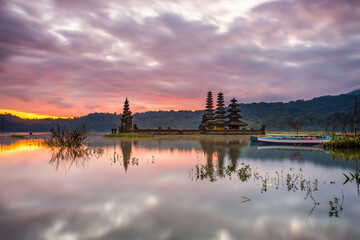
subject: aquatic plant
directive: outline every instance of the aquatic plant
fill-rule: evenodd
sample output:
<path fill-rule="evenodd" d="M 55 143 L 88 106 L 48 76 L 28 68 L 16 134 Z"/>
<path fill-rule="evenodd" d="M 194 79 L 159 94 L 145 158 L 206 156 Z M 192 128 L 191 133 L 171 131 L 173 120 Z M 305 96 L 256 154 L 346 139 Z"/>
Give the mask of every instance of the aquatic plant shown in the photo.
<path fill-rule="evenodd" d="M 237 174 L 239 178 L 242 182 L 246 182 L 252 175 L 250 165 L 247 164 L 247 166 L 245 163 L 241 163 L 241 167 L 242 166 L 237 172 Z"/>
<path fill-rule="evenodd" d="M 360 136 L 344 135 L 346 136 L 333 136 L 331 140 L 328 142 L 323 143 L 322 146 L 325 149 L 360 149 Z"/>
<path fill-rule="evenodd" d="M 125 138 L 145 138 L 154 137 L 154 135 L 148 134 L 131 133 L 118 133 L 116 134 L 108 134 L 104 135 L 104 137 L 108 137 Z"/>
<path fill-rule="evenodd" d="M 85 142 L 89 134 L 89 130 L 88 129 L 87 130 L 85 125 L 83 125 L 79 127 L 71 128 L 66 125 L 61 126 L 60 124 L 57 124 L 55 128 L 51 128 L 50 130 L 51 134 L 51 138 L 45 141 L 45 145 L 51 147 L 75 148 L 81 147 Z"/>
<path fill-rule="evenodd" d="M 195 170 L 196 180 L 201 179 L 199 180 L 203 180 L 209 178 L 211 182 L 213 182 L 217 180 L 216 177 L 216 173 L 215 169 L 214 164 L 209 164 L 207 165 L 195 165 Z"/>
<path fill-rule="evenodd" d="M 94 157 L 94 156 L 98 158 L 101 157 L 104 151 L 102 148 L 94 148 L 83 145 L 82 146 L 74 148 L 64 147 L 52 147 L 51 150 L 51 158 L 49 162 L 50 165 L 55 165 L 56 170 L 57 169 L 61 166 L 63 166 L 65 170 L 66 174 L 68 172 L 73 165 L 85 167 L 85 163 L 91 158 L 89 157 Z"/>
<path fill-rule="evenodd" d="M 343 174 L 346 178 L 345 182 L 342 184 L 345 184 L 350 181 L 350 182 L 354 180 L 359 184 L 360 184 L 360 170 L 356 170 L 358 171 L 354 171 L 356 172 L 354 173 L 349 172 L 349 177 L 347 174 L 343 173 Z"/>
<path fill-rule="evenodd" d="M 342 191 L 342 200 L 340 204 L 340 198 L 335 197 L 333 201 L 329 201 L 329 205 L 330 209 L 328 213 L 329 217 L 334 217 L 339 218 L 339 213 L 343 211 L 344 195 Z"/>

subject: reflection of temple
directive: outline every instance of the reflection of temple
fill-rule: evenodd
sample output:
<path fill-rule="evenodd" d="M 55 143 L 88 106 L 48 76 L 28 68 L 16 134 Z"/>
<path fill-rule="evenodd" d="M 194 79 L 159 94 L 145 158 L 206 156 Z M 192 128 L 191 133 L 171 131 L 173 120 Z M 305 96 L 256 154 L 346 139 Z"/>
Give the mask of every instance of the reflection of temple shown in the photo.
<path fill-rule="evenodd" d="M 242 143 L 238 140 L 232 140 L 234 141 L 229 141 L 228 148 L 229 146 L 229 156 L 232 164 L 233 164 L 237 163 L 237 159 L 239 159 L 241 151 L 239 150 L 242 148 L 247 145 L 244 143 Z"/>
<path fill-rule="evenodd" d="M 245 141 L 243 142 L 239 140 L 231 140 L 208 138 L 201 138 L 199 142 L 206 156 L 207 160 L 207 164 L 209 165 L 213 164 L 218 166 L 218 172 L 220 176 L 224 176 L 223 170 L 224 168 L 226 156 L 228 156 L 228 158 L 231 162 L 233 164 L 237 163 L 237 161 L 240 157 L 241 153 L 241 149 L 247 146 L 249 144 Z M 217 164 L 212 160 L 217 155 Z"/>
<path fill-rule="evenodd" d="M 123 163 L 125 171 L 126 172 L 130 161 L 131 155 L 132 145 L 132 141 L 122 141 L 121 140 L 120 145 L 122 151 L 123 157 Z"/>

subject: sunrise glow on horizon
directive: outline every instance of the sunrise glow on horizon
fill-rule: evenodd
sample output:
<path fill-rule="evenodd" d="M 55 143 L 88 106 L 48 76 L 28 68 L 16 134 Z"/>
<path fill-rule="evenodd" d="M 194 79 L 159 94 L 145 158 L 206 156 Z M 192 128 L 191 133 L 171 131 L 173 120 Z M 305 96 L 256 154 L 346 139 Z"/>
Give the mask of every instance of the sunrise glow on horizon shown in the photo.
<path fill-rule="evenodd" d="M 34 113 L 30 113 L 17 111 L 13 110 L 5 109 L 0 109 L 0 114 L 5 114 L 3 115 L 9 114 L 20 117 L 20 118 L 25 119 L 59 119 L 57 118 L 66 119 L 71 117 L 58 116 L 46 115 L 45 115 Z"/>
<path fill-rule="evenodd" d="M 170 1 L 160 0 L 115 1 L 69 0 L 33 1 L 3 0 L 0 4 L 0 109 L 18 112 L 22 118 L 38 118 L 77 117 L 96 112 L 121 113 L 124 101 L 128 96 L 131 112 L 182 110 L 200 110 L 204 108 L 207 91 L 224 93 L 226 105 L 234 96 L 239 103 L 262 102 L 286 102 L 301 99 L 307 100 L 319 96 L 346 93 L 360 88 L 360 73 L 358 69 L 360 62 L 360 26 L 360 1 L 320 0 L 316 1 L 298 0 L 273 1 L 263 0 L 245 1 L 241 0 L 225 1 L 199 0 Z"/>

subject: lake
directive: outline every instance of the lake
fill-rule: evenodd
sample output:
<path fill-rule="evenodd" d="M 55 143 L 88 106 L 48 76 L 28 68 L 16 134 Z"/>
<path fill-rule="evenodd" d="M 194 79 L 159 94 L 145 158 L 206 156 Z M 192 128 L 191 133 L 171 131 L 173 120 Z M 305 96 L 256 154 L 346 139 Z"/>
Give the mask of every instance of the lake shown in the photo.
<path fill-rule="evenodd" d="M 48 239 L 84 240 L 109 239 L 360 239 L 360 229 L 357 224 L 360 218 L 359 186 L 355 180 L 342 184 L 347 180 L 343 174 L 355 173 L 357 167 L 358 155 L 344 155 L 327 152 L 315 148 L 265 147 L 250 144 L 248 137 L 207 136 L 181 137 L 172 136 L 157 138 L 118 139 L 93 136 L 88 139 L 93 149 L 83 149 L 76 152 L 43 148 L 40 139 L 21 139 L 4 136 L 0 140 L 0 239 L 12 240 L 27 239 L 35 240 Z"/>

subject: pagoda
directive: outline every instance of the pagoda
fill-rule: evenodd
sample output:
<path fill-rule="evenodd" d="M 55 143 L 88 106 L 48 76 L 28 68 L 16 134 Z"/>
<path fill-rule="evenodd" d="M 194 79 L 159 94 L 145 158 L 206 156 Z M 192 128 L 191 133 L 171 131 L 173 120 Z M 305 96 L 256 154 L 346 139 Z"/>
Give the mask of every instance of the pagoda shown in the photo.
<path fill-rule="evenodd" d="M 127 98 L 126 99 L 124 103 L 123 114 L 122 113 L 121 123 L 119 128 L 119 132 L 124 132 L 122 133 L 130 132 L 130 131 L 132 127 L 132 112 L 130 110 L 129 106 L 129 102 Z"/>
<path fill-rule="evenodd" d="M 229 122 L 228 120 L 226 124 L 229 128 L 230 129 L 238 129 L 241 127 L 249 125 L 239 119 L 241 118 L 241 115 L 238 113 L 242 111 L 238 109 L 239 104 L 238 104 L 236 99 L 234 97 L 231 101 L 231 104 L 229 104 L 229 108 L 227 118 L 229 118 Z"/>
<path fill-rule="evenodd" d="M 209 130 L 213 129 L 214 114 L 213 105 L 213 100 L 212 93 L 210 90 L 207 95 L 206 104 L 206 108 L 203 116 L 202 121 L 199 127 L 199 129 L 205 130 Z"/>
<path fill-rule="evenodd" d="M 215 120 L 214 124 L 216 129 L 219 130 L 224 130 L 225 128 L 225 119 L 227 118 L 225 115 L 226 111 L 225 113 L 224 100 L 223 93 L 219 92 L 221 93 L 218 93 L 217 102 L 217 104 Z"/>

